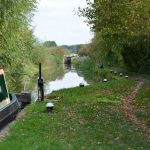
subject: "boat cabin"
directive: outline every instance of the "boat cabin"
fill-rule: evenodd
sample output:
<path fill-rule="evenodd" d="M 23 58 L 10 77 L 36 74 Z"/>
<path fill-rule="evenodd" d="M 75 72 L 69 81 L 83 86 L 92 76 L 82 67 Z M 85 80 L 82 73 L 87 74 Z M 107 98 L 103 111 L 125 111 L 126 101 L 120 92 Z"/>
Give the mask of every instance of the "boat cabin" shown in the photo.
<path fill-rule="evenodd" d="M 0 67 L 0 108 L 1 108 L 8 104 L 9 102 L 10 104 L 10 100 L 7 88 L 5 81 L 5 77 L 4 72 L 2 67 Z"/>
<path fill-rule="evenodd" d="M 19 108 L 19 104 L 17 99 L 14 93 L 9 94 L 7 88 L 5 81 L 5 78 L 4 71 L 2 67 L 0 67 L 0 130 L 8 123 L 13 119 L 14 119 L 16 115 L 18 112 Z"/>

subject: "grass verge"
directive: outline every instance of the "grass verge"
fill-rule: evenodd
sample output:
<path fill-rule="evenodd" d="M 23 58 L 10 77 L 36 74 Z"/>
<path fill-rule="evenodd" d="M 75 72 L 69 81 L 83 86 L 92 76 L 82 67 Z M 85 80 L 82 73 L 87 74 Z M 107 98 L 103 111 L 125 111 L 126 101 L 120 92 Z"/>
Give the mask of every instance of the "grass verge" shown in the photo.
<path fill-rule="evenodd" d="M 15 126 L 11 128 L 11 134 L 6 138 L 0 141 L 0 149 L 3 150 L 10 150 L 8 149 L 17 150 L 19 149 L 24 150 L 28 149 L 29 150 L 72 150 L 115 150 L 129 150 L 134 149 L 139 150 L 143 149 L 145 150 L 150 148 L 150 144 L 144 135 L 144 132 L 135 126 L 126 118 L 118 110 L 122 97 L 126 95 L 135 84 L 135 81 L 124 79 L 120 79 L 105 83 L 98 83 L 82 88 L 74 88 L 61 90 L 53 93 L 49 95 L 49 99 L 59 99 L 58 101 L 54 101 L 55 107 L 54 112 L 49 114 L 46 110 L 45 106 L 46 102 L 33 103 L 28 109 L 27 115 L 21 120 L 17 122 Z"/>

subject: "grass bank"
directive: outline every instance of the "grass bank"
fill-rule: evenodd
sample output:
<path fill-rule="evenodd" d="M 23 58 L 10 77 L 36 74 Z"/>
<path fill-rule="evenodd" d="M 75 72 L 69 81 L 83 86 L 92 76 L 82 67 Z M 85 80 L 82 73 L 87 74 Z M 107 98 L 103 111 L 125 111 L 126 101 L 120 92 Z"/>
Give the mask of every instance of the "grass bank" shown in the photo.
<path fill-rule="evenodd" d="M 107 83 L 96 83 L 86 87 L 82 88 L 74 88 L 61 90 L 53 93 L 49 95 L 49 99 L 58 99 L 58 101 L 55 101 L 55 108 L 53 113 L 48 114 L 45 108 L 46 102 L 35 103 L 28 107 L 27 115 L 23 119 L 18 121 L 11 129 L 10 135 L 4 139 L 0 140 L 0 146 L 1 150 L 9 150 L 10 148 L 13 150 L 19 150 L 17 149 L 26 150 L 26 149 L 33 150 L 41 149 L 44 150 L 75 150 L 79 149 L 92 150 L 118 150 L 122 149 L 127 150 L 131 149 L 140 150 L 142 149 L 147 150 L 149 149 L 150 145 L 144 131 L 143 131 L 133 124 L 119 111 L 121 100 L 131 89 L 136 84 L 135 81 L 121 78 L 118 80 L 111 81 Z"/>
<path fill-rule="evenodd" d="M 110 81 L 111 80 L 118 79 L 118 76 L 114 75 L 115 74 L 110 73 L 110 69 L 112 68 L 109 67 L 104 65 L 104 68 L 100 68 L 100 66 L 101 64 L 96 63 L 92 58 L 88 57 L 79 57 L 81 58 L 77 58 L 73 60 L 73 63 L 79 74 L 81 73 L 87 81 L 92 82 L 103 81 L 104 78 L 106 78 Z M 113 70 L 115 70 L 114 67 Z M 119 71 L 121 71 L 120 69 Z"/>

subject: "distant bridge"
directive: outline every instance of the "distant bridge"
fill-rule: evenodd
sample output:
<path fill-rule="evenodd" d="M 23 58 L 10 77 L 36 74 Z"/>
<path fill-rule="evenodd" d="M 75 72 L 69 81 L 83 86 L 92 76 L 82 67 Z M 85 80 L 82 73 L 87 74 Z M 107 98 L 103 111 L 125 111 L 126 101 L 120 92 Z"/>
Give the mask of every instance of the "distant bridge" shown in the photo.
<path fill-rule="evenodd" d="M 72 58 L 79 57 L 79 55 L 77 54 L 72 54 L 68 55 L 64 55 L 64 63 L 67 64 L 71 64 L 71 62 Z"/>

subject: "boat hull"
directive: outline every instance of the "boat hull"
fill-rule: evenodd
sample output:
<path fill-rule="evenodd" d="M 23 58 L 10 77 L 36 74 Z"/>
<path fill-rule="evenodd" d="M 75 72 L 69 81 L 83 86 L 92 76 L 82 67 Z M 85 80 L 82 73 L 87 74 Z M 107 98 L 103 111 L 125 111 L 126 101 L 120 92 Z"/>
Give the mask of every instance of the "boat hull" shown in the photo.
<path fill-rule="evenodd" d="M 0 130 L 7 124 L 15 118 L 17 113 L 18 113 L 19 109 L 19 104 L 17 99 L 15 95 L 16 94 L 10 94 L 10 96 L 11 100 L 9 104 L 5 105 L 4 107 L 0 109 Z"/>

